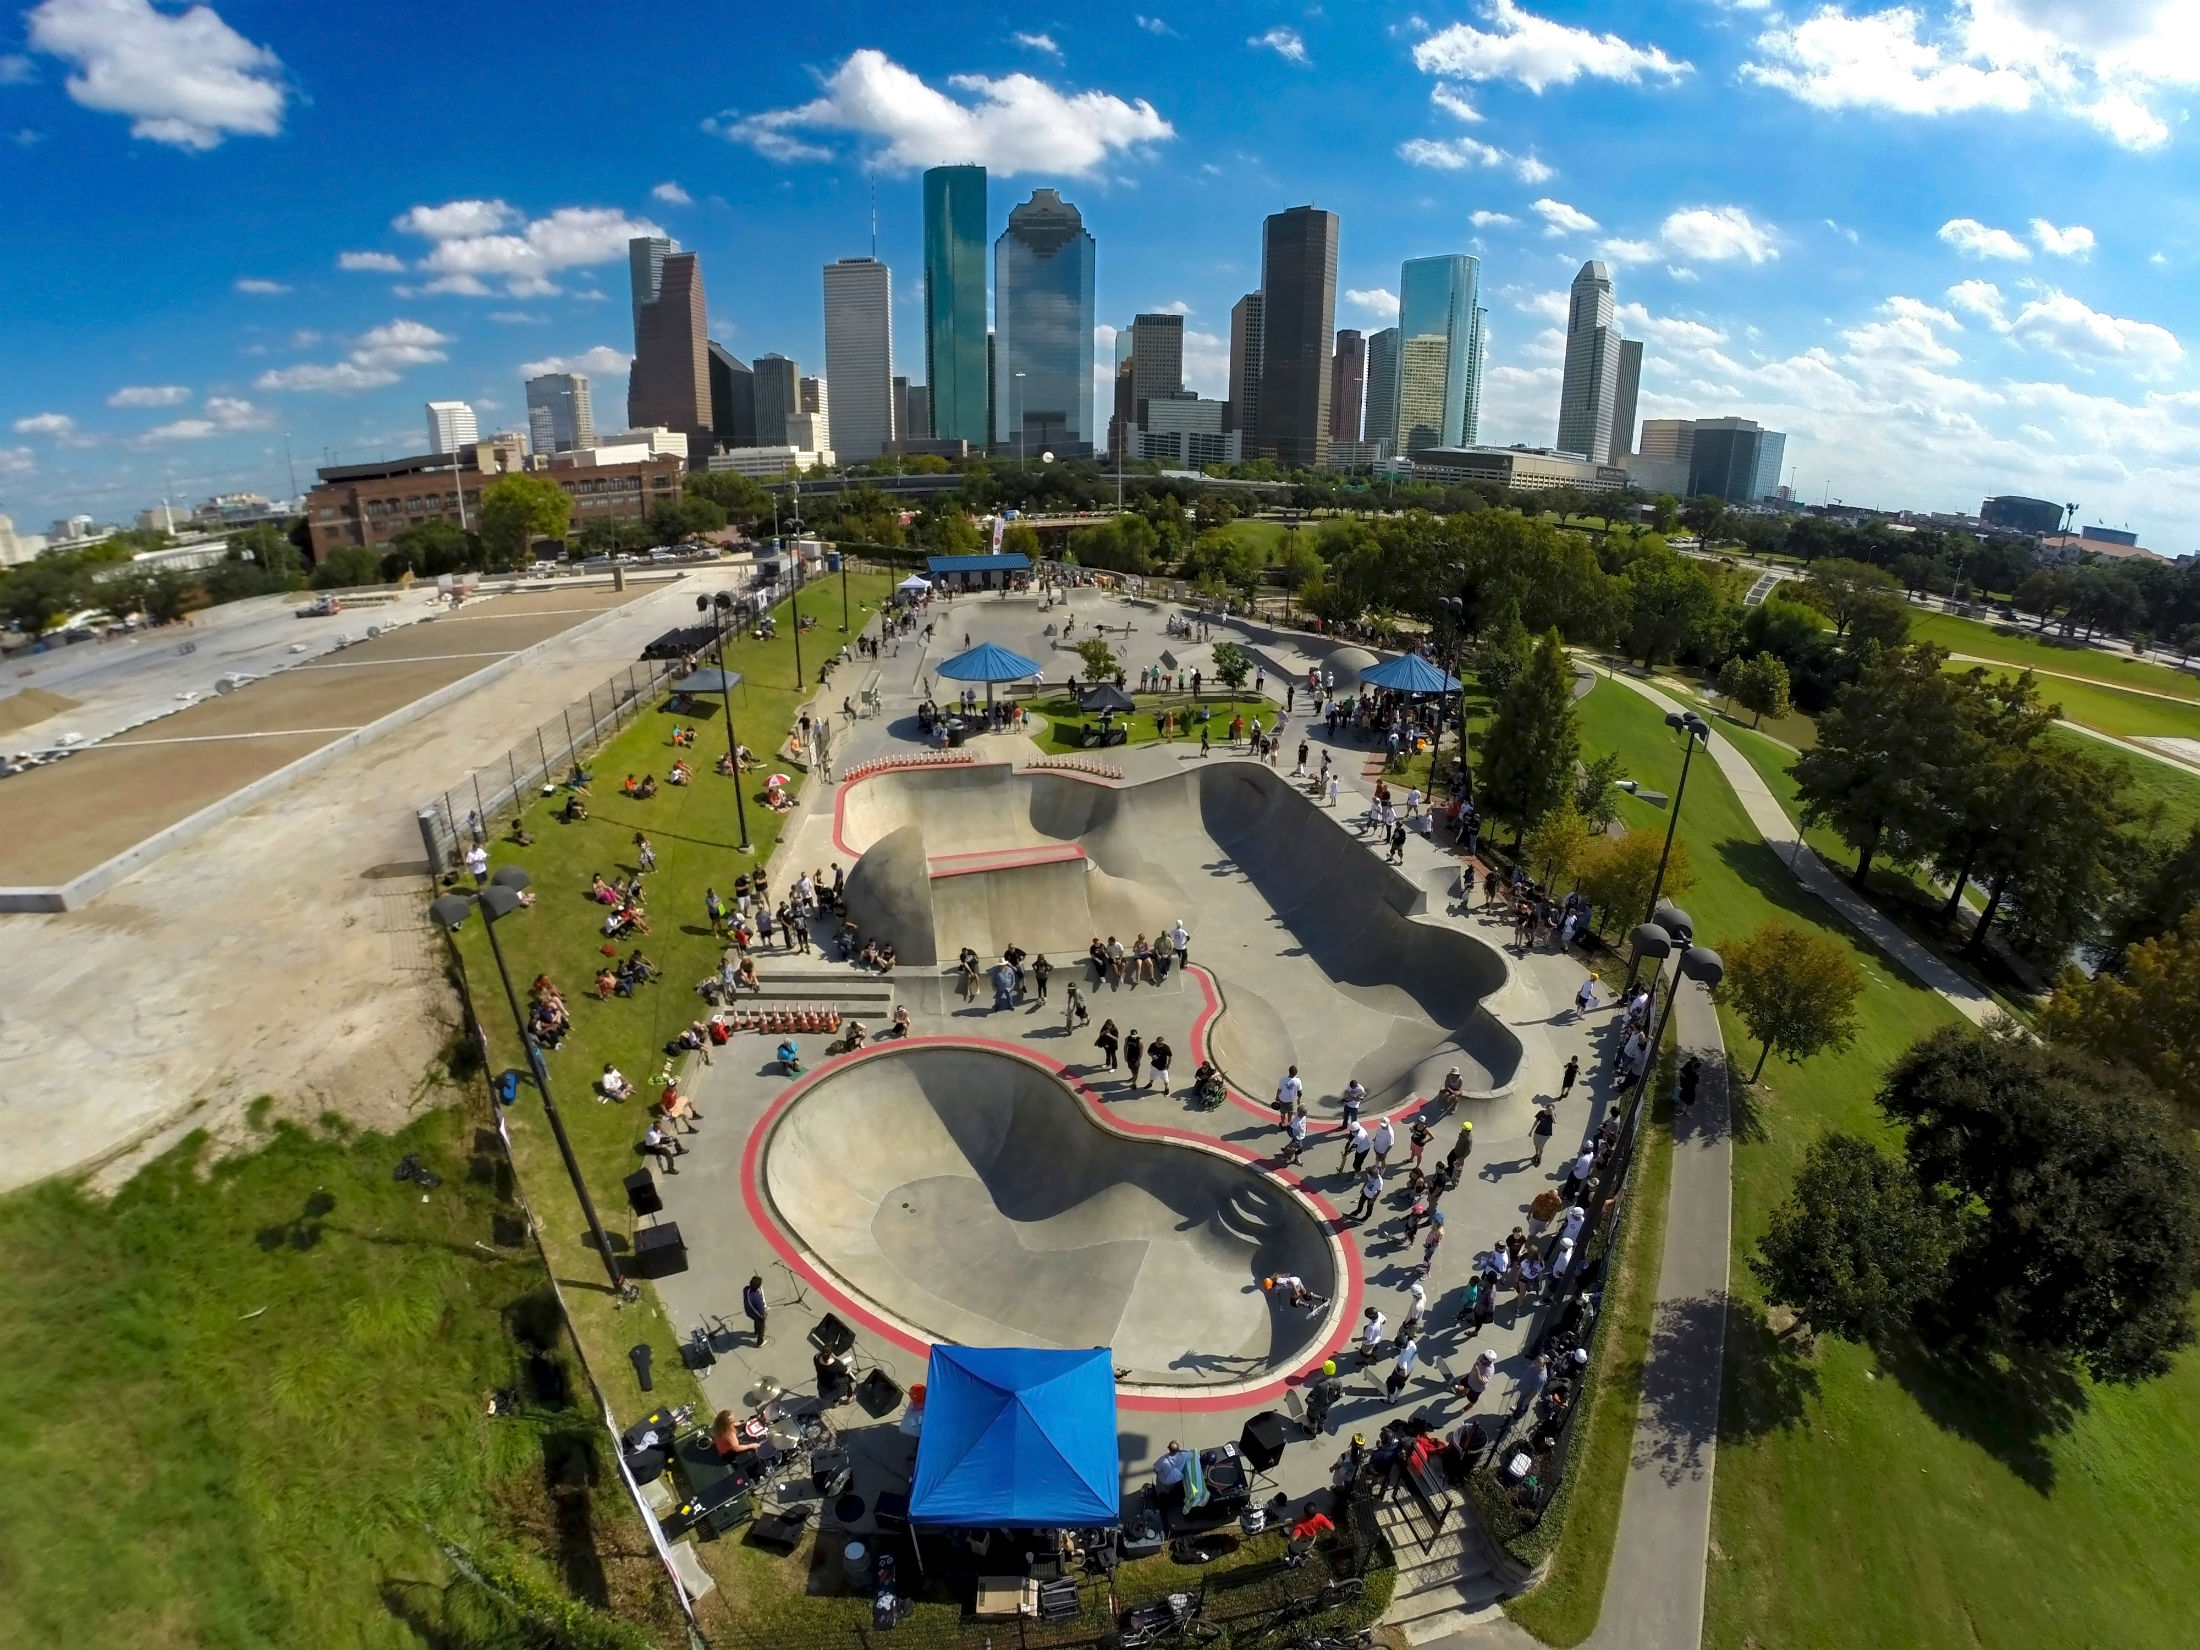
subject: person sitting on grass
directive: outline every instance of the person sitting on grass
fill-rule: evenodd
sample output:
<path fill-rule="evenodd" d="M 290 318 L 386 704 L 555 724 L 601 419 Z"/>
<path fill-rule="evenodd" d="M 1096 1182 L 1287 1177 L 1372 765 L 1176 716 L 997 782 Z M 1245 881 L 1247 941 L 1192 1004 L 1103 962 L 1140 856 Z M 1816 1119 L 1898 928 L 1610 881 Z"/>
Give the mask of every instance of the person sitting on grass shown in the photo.
<path fill-rule="evenodd" d="M 623 1102 L 631 1097 L 634 1091 L 632 1083 L 623 1076 L 612 1063 L 606 1062 L 596 1086 L 602 1097 L 608 1100 Z"/>
<path fill-rule="evenodd" d="M 595 902 L 608 906 L 614 906 L 621 902 L 618 890 L 601 876 L 600 872 L 592 873 L 590 896 Z"/>
<path fill-rule="evenodd" d="M 646 800 L 654 797 L 659 787 L 654 773 L 644 776 L 642 782 L 631 794 L 638 800 Z"/>
<path fill-rule="evenodd" d="M 568 824 L 585 821 L 589 818 L 588 810 L 579 793 L 569 795 L 565 804 L 555 817 L 562 823 Z"/>
<path fill-rule="evenodd" d="M 638 947 L 630 951 L 621 968 L 621 972 L 627 974 L 637 984 L 650 983 L 659 977 L 660 969 L 640 951 Z"/>
<path fill-rule="evenodd" d="M 692 782 L 693 770 L 684 759 L 677 759 L 668 772 L 667 782 L 676 786 L 684 786 Z"/>
<path fill-rule="evenodd" d="M 639 788 L 639 782 L 636 776 L 630 772 L 622 783 L 622 794 L 631 799 L 637 796 Z"/>
<path fill-rule="evenodd" d="M 697 736 L 693 728 L 685 728 L 675 725 L 671 732 L 671 745 L 675 748 L 685 748 L 693 745 Z"/>
<path fill-rule="evenodd" d="M 516 846 L 531 846 L 535 840 L 525 827 L 523 817 L 515 816 L 511 822 L 509 840 Z"/>
<path fill-rule="evenodd" d="M 718 774 L 722 776 L 733 776 L 737 770 L 730 756 L 723 754 L 716 759 L 715 767 Z"/>
<path fill-rule="evenodd" d="M 611 968 L 607 966 L 598 970 L 594 982 L 596 995 L 602 1000 L 608 1000 L 620 987 L 621 983 L 618 977 Z"/>
<path fill-rule="evenodd" d="M 571 767 L 563 785 L 571 792 L 586 794 L 592 776 L 586 772 L 575 762 Z"/>

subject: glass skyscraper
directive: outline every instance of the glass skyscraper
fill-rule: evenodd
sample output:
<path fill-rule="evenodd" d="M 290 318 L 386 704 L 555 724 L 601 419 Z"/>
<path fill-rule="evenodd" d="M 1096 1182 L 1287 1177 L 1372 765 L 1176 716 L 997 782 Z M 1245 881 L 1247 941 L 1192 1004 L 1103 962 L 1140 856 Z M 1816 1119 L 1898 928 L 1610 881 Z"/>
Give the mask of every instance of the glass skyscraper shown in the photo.
<path fill-rule="evenodd" d="M 1401 270 L 1396 436 L 1399 451 L 1408 456 L 1437 447 L 1458 447 L 1473 443 L 1479 404 L 1479 260 L 1469 255 L 1446 255 L 1407 260 Z"/>
<path fill-rule="evenodd" d="M 1363 440 L 1388 442 L 1395 453 L 1397 440 L 1399 356 L 1400 328 L 1393 326 L 1373 333 L 1366 340 L 1367 365 Z"/>
<path fill-rule="evenodd" d="M 996 350 L 994 443 L 999 450 L 1087 457 L 1094 451 L 1092 415 L 1096 245 L 1076 208 L 1052 189 L 1041 188 L 1009 212 L 1007 227 L 995 243 Z"/>
<path fill-rule="evenodd" d="M 1566 348 L 1556 448 L 1605 464 L 1611 452 L 1619 373 L 1620 336 L 1616 323 L 1613 287 L 1608 266 L 1598 260 L 1583 263 L 1570 288 Z"/>
<path fill-rule="evenodd" d="M 987 173 L 980 165 L 934 167 L 924 173 L 924 270 L 926 371 L 933 436 L 983 447 L 988 441 L 987 301 L 985 268 Z"/>

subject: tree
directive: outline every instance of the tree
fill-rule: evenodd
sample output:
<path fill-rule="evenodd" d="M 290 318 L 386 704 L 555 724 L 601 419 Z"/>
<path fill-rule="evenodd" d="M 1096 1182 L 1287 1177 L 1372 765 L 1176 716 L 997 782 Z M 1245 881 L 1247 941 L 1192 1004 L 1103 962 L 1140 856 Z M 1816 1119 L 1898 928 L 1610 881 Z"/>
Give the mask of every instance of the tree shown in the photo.
<path fill-rule="evenodd" d="M 1808 582 L 1802 587 L 1806 598 L 1833 619 L 1836 637 L 1845 636 L 1858 616 L 1873 603 L 1898 598 L 1902 586 L 1898 578 L 1878 567 L 1845 558 L 1831 558 L 1812 563 Z"/>
<path fill-rule="evenodd" d="M 1226 641 L 1213 645 L 1212 662 L 1215 676 L 1234 694 L 1243 686 L 1253 670 L 1253 658 L 1243 647 L 1235 642 Z"/>
<path fill-rule="evenodd" d="M 1729 513 L 1727 503 L 1713 494 L 1693 497 L 1680 512 L 1680 520 L 1698 535 L 1704 548 L 1708 550 L 1723 526 Z"/>
<path fill-rule="evenodd" d="M 1622 635 L 1627 653 L 1650 668 L 1692 645 L 1717 636 L 1721 596 L 1709 576 L 1695 563 L 1666 548 L 1647 550 L 1630 561 L 1620 578 L 1624 615 Z"/>
<path fill-rule="evenodd" d="M 1908 1325 L 1918 1308 L 1942 1292 L 1957 1231 L 1947 1213 L 1921 1189 L 1907 1165 L 1855 1135 L 1834 1132 L 1809 1146 L 1788 1200 L 1778 1207 L 1748 1264 L 1771 1303 L 1790 1307 L 1816 1330 L 1866 1344 L 1880 1342 Z"/>
<path fill-rule="evenodd" d="M 504 475 L 482 492 L 480 536 L 493 566 L 500 569 L 524 568 L 532 561 L 531 542 L 538 538 L 563 541 L 570 525 L 571 500 L 562 488 L 545 476 L 517 472 Z"/>
<path fill-rule="evenodd" d="M 2119 971 L 2102 970 L 2090 979 L 2067 965 L 2041 1015 L 2040 1028 L 2046 1035 L 2104 1061 L 2125 1065 L 2141 1073 L 2182 1106 L 2188 1119 L 2200 1118 L 2200 910 L 2189 910 L 2173 931 L 2137 941 L 2125 951 Z"/>
<path fill-rule="evenodd" d="M 1617 782 L 1624 772 L 1624 761 L 1615 750 L 1582 767 L 1576 782 L 1574 808 L 1596 833 L 1601 834 L 1619 815 Z"/>
<path fill-rule="evenodd" d="M 1726 970 L 1715 995 L 1733 1007 L 1761 1044 L 1760 1058 L 1749 1079 L 1753 1083 L 1760 1077 L 1769 1054 L 1776 1048 L 1790 1064 L 1798 1064 L 1826 1049 L 1841 1050 L 1852 1044 L 1857 1031 L 1856 1001 L 1867 982 L 1845 947 L 1833 940 L 1774 920 L 1721 951 Z"/>
<path fill-rule="evenodd" d="M 1567 796 L 1548 812 L 1527 836 L 1524 848 L 1530 865 L 1540 867 L 1540 879 L 1553 888 L 1567 884 L 1576 874 L 1592 841 L 1591 826 L 1576 809 L 1573 797 Z"/>
<path fill-rule="evenodd" d="M 1637 828 L 1617 837 L 1603 836 L 1592 840 L 1583 857 L 1579 872 L 1580 886 L 1592 902 L 1600 934 L 1615 915 L 1626 928 L 1640 921 L 1649 904 L 1665 845 L 1662 832 Z M 1666 860 L 1662 894 L 1677 900 L 1694 884 L 1686 839 L 1675 837 Z"/>
<path fill-rule="evenodd" d="M 1003 553 L 1022 554 L 1035 563 L 1041 559 L 1042 549 L 1040 538 L 1036 529 L 1025 523 L 1018 521 L 1008 524 L 1003 533 L 1001 547 Z"/>
<path fill-rule="evenodd" d="M 2122 798 L 2131 781 L 2129 769 L 2063 741 L 2037 740 L 2009 761 L 1993 829 L 1978 854 L 1977 871 L 1988 890 L 1988 903 L 1973 926 L 1968 948 L 1979 951 L 1997 917 L 2005 915 L 2012 944 L 2029 956 L 2056 961 L 2095 938 L 2137 856 L 2124 830 L 2136 813 Z"/>
<path fill-rule="evenodd" d="M 1303 588 L 1308 582 L 1321 576 L 1325 570 L 1324 560 L 1303 533 L 1289 538 L 1274 565 L 1276 573 L 1285 587 L 1295 592 Z"/>
<path fill-rule="evenodd" d="M 330 550 L 312 575 L 312 586 L 323 589 L 363 586 L 382 582 L 382 556 L 370 547 L 362 545 L 343 545 Z"/>
<path fill-rule="evenodd" d="M 1762 651 L 1753 658 L 1734 657 L 1728 660 L 1719 677 L 1719 688 L 1722 694 L 1754 715 L 1753 727 L 1760 725 L 1765 714 L 1772 715 L 1776 720 L 1787 715 L 1791 708 L 1789 672 L 1785 664 L 1773 654 Z"/>
<path fill-rule="evenodd" d="M 1476 672 L 1483 690 L 1493 701 L 1498 700 L 1526 668 L 1533 654 L 1534 640 L 1521 621 L 1517 603 L 1507 601 L 1502 615 L 1483 637 L 1476 648 Z"/>
<path fill-rule="evenodd" d="M 1967 1026 L 1944 1029 L 1918 1042 L 1891 1068 L 1877 1097 L 1881 1112 L 1906 1130 L 1905 1154 L 1920 1187 L 1959 1213 L 1960 1237 L 1939 1309 L 1950 1325 L 2079 1363 L 2098 1382 L 2130 1383 L 2163 1375 L 2194 1335 L 2188 1309 L 2200 1276 L 2200 1182 L 2190 1145 L 2162 1100 L 2140 1081 L 2058 1043 L 2033 1043 L 2013 1026 L 1982 1032 Z"/>
<path fill-rule="evenodd" d="M 1126 512 L 1107 522 L 1078 530 L 1072 535 L 1071 544 L 1080 565 L 1138 574 L 1149 572 L 1153 564 L 1153 554 L 1158 541 L 1155 529 L 1143 516 Z"/>
<path fill-rule="evenodd" d="M 687 494 L 657 505 L 650 513 L 648 520 L 652 535 L 660 542 L 670 543 L 722 529 L 727 523 L 726 510 L 711 498 L 696 494 Z"/>
<path fill-rule="evenodd" d="M 1517 842 L 1559 802 L 1571 789 L 1578 751 L 1578 733 L 1570 670 L 1561 638 L 1555 628 L 1542 637 L 1527 667 L 1499 699 L 1496 712 L 1480 747 L 1484 810 L 1513 823 Z"/>
<path fill-rule="evenodd" d="M 1884 849 L 1905 862 L 1925 857 L 1940 839 L 1945 791 L 1938 770 L 1943 761 L 1961 761 L 1970 746 L 1958 710 L 1959 680 L 1942 672 L 1943 651 L 1921 644 L 1873 657 L 1819 724 L 1817 744 L 1793 765 L 1805 825 L 1830 824 L 1859 856 L 1852 881 L 1863 887 L 1873 858 Z"/>
<path fill-rule="evenodd" d="M 1662 535 L 1672 535 L 1680 526 L 1680 505 L 1678 499 L 1670 493 L 1660 493 L 1652 502 L 1652 523 L 1656 532 Z"/>
<path fill-rule="evenodd" d="M 770 518 L 772 513 L 771 494 L 753 478 L 734 471 L 691 471 L 683 484 L 686 496 L 712 501 L 724 512 L 726 521 L 748 526 Z"/>
<path fill-rule="evenodd" d="M 1075 644 L 1075 649 L 1084 666 L 1084 675 L 1089 682 L 1098 683 L 1113 678 L 1119 667 L 1118 660 L 1106 640 L 1098 636 L 1089 636 Z"/>
<path fill-rule="evenodd" d="M 983 548 L 985 539 L 978 526 L 955 502 L 934 502 L 921 513 L 915 525 L 915 537 L 919 543 L 937 554 L 975 554 Z"/>
<path fill-rule="evenodd" d="M 478 554 L 470 536 L 454 523 L 439 519 L 410 525 L 392 535 L 384 570 L 393 578 L 403 570 L 430 577 L 453 572 L 478 564 Z M 399 565 L 394 570 L 387 565 L 393 556 Z"/>
<path fill-rule="evenodd" d="M 0 584 L 0 615 L 20 626 L 26 635 L 36 638 L 82 605 L 88 584 L 80 566 L 72 557 L 35 560 L 12 570 Z"/>

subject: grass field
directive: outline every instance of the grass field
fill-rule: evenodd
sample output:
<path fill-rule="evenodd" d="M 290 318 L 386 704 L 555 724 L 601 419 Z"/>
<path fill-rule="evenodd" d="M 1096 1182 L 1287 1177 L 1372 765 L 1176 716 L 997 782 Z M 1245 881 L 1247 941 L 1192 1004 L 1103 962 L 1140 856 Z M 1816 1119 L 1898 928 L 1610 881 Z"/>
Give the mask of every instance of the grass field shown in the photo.
<path fill-rule="evenodd" d="M 1241 518 L 1227 524 L 1224 530 L 1240 541 L 1256 545 L 1266 561 L 1273 562 L 1280 553 L 1284 544 L 1294 529 L 1293 525 L 1278 521 Z M 1311 535 L 1317 530 L 1313 525 L 1305 525 L 1295 529 Z"/>
<path fill-rule="evenodd" d="M 1032 708 L 1046 719 L 1047 725 L 1036 742 L 1049 753 L 1088 754 L 1104 759 L 1108 749 L 1099 746 L 1089 750 L 1078 741 L 1078 730 L 1098 722 L 1098 714 L 1081 711 L 1074 697 L 1060 695 L 1033 703 Z M 1164 709 L 1182 717 L 1193 713 L 1194 701 L 1190 694 L 1132 694 L 1138 709 L 1115 717 L 1115 725 L 1128 729 L 1128 745 L 1152 744 L 1162 739 L 1155 719 Z M 1274 705 L 1251 699 L 1213 699 L 1204 695 L 1196 702 L 1210 710 L 1210 737 L 1215 744 L 1227 746 L 1227 730 L 1233 717 L 1242 712 L 1249 720 L 1260 715 L 1265 726 L 1272 725 Z M 1189 733 L 1180 728 L 1172 733 L 1171 738 L 1197 745 L 1198 723 L 1192 722 Z"/>
<path fill-rule="evenodd" d="M 2160 664 L 2038 634 L 2030 624 L 2020 627 L 1974 620 L 1913 607 L 1911 634 L 1915 640 L 1931 641 L 1954 652 L 2116 686 L 2150 690 L 2200 703 L 2200 677 Z"/>
<path fill-rule="evenodd" d="M 447 1102 L 395 1137 L 281 1126 L 254 1149 L 207 1166 L 196 1138 L 144 1170 L 108 1202 L 55 1182 L 0 1198 L 0 1551 L 0 1644 L 100 1650 L 125 1646 L 484 1646 L 443 1591 L 453 1574 L 426 1527 L 551 1591 L 615 1608 L 665 1638 L 678 1620 L 621 1496 L 493 1137 Z M 415 1153 L 442 1179 L 432 1191 L 393 1178 L 393 1165 Z M 486 1395 L 505 1388 L 520 1396 L 518 1413 L 490 1418 Z"/>
<path fill-rule="evenodd" d="M 2169 1379 L 2130 1392 L 1953 1367 L 1916 1347 L 1887 1358 L 1828 1338 L 1804 1356 L 1776 1336 L 1745 1263 L 1811 1140 L 1835 1127 L 1884 1136 L 1871 1096 L 1886 1065 L 1920 1035 L 1954 1021 L 1953 1009 L 1880 960 L 1801 891 L 1752 829 L 1716 768 L 1695 764 L 1679 832 L 1690 844 L 1699 884 L 1682 901 L 1713 948 L 1776 914 L 1847 943 L 1868 978 L 1856 1044 L 1797 1067 L 1774 1062 L 1759 1085 L 1738 1091 L 1734 1180 L 1734 1267 L 1704 1643 L 1714 1647 L 2001 1646 L 2176 1645 L 2191 1639 L 2185 1600 L 2200 1583 L 2200 1550 L 2180 1509 L 2200 1504 L 2200 1358 L 2186 1356 Z M 1681 750 L 1651 704 L 1609 682 L 1581 702 L 1585 757 L 1619 748 L 1643 782 L 1671 790 Z M 1755 1043 L 1722 1009 L 1730 1055 L 1754 1065 Z M 1629 801 L 1630 824 L 1662 824 L 1665 815 Z"/>

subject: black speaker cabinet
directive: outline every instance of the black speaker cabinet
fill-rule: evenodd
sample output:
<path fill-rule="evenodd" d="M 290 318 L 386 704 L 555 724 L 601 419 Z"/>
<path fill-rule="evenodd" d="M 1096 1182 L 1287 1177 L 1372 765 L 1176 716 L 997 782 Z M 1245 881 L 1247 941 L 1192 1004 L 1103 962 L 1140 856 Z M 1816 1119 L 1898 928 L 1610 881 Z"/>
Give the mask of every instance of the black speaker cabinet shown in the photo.
<path fill-rule="evenodd" d="M 1256 1413 L 1245 1423 L 1239 1442 L 1241 1452 L 1253 1470 L 1264 1473 L 1273 1471 L 1282 1458 L 1288 1435 L 1286 1418 L 1272 1411 Z"/>
<path fill-rule="evenodd" d="M 688 1265 L 687 1252 L 677 1223 L 668 1222 L 636 1231 L 633 1241 L 633 1272 L 642 1277 L 657 1278 L 685 1271 Z"/>
<path fill-rule="evenodd" d="M 810 1342 L 821 1350 L 838 1356 L 846 1353 L 854 1345 L 854 1332 L 835 1314 L 827 1312 L 812 1329 L 809 1336 Z"/>
<path fill-rule="evenodd" d="M 648 1215 L 660 1212 L 664 1208 L 661 1194 L 652 1170 L 644 1166 L 625 1178 L 624 1185 L 631 1210 L 638 1215 Z"/>

